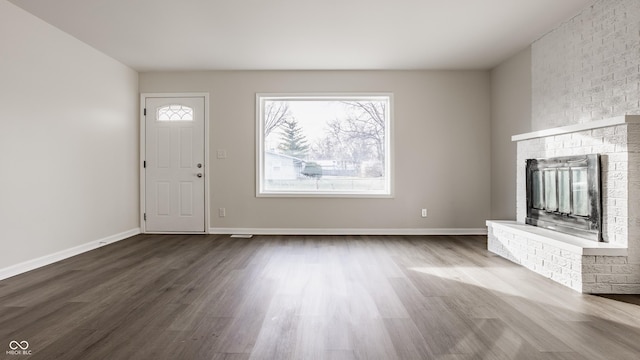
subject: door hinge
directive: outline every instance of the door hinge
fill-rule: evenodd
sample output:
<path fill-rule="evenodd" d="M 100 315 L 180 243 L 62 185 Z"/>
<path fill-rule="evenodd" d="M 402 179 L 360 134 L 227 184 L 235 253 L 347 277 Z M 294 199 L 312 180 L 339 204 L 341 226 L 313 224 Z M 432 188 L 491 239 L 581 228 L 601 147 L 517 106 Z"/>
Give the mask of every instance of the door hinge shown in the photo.
<path fill-rule="evenodd" d="M 146 161 L 143 161 L 143 168 L 146 168 Z"/>
<path fill-rule="evenodd" d="M 143 216 L 144 221 L 148 220 L 147 219 L 146 213 L 144 213 Z"/>
<path fill-rule="evenodd" d="M 144 110 L 143 115 L 146 116 L 147 115 L 147 111 L 145 107 Z"/>

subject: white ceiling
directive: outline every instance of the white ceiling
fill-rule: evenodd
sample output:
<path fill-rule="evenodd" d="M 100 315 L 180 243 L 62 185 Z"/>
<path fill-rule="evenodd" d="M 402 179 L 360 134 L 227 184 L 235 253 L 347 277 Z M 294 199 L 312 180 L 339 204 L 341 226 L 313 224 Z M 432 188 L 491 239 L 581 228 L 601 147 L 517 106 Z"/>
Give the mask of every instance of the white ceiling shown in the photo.
<path fill-rule="evenodd" d="M 288 70 L 353 69 L 490 69 L 523 48 L 559 24 L 577 14 L 594 0 L 265 0 L 9 0 L 17 5 L 88 44 L 139 71 L 230 69 L 284 69 Z"/>

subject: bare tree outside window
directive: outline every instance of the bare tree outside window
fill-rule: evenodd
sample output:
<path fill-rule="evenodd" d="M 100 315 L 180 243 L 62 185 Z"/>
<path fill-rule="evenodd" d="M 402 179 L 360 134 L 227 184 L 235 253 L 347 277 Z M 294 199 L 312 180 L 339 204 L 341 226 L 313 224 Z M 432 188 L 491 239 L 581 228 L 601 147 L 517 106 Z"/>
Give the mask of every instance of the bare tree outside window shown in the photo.
<path fill-rule="evenodd" d="M 274 129 L 278 128 L 281 124 L 289 119 L 290 115 L 288 106 L 288 102 L 268 102 L 265 104 L 264 115 L 264 128 L 265 136 L 268 136 Z"/>
<path fill-rule="evenodd" d="M 311 95 L 289 96 L 272 96 L 258 94 L 259 116 L 258 122 L 259 138 L 258 195 L 332 195 L 381 196 L 390 195 L 390 147 L 391 95 L 333 96 L 315 96 Z"/>

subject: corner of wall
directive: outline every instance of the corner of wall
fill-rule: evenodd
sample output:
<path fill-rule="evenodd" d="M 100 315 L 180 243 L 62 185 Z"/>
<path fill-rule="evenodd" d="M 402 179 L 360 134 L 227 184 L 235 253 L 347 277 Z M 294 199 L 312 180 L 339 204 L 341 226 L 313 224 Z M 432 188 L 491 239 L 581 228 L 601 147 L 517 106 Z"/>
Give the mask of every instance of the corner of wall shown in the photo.
<path fill-rule="evenodd" d="M 516 218 L 516 187 L 516 146 L 511 140 L 511 136 L 530 131 L 531 117 L 531 47 L 527 47 L 491 70 L 491 219 L 512 220 Z"/>

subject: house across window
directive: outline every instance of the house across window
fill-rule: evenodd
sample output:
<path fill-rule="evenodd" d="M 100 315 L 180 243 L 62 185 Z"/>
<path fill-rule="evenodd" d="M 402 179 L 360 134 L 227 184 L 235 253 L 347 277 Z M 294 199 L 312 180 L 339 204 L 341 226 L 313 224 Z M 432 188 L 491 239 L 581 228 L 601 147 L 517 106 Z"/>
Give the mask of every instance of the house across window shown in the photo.
<path fill-rule="evenodd" d="M 257 196 L 363 196 L 368 197 L 391 196 L 391 146 L 392 98 L 390 94 L 322 95 L 305 94 L 301 95 L 257 94 L 257 146 L 258 152 L 257 177 Z"/>

